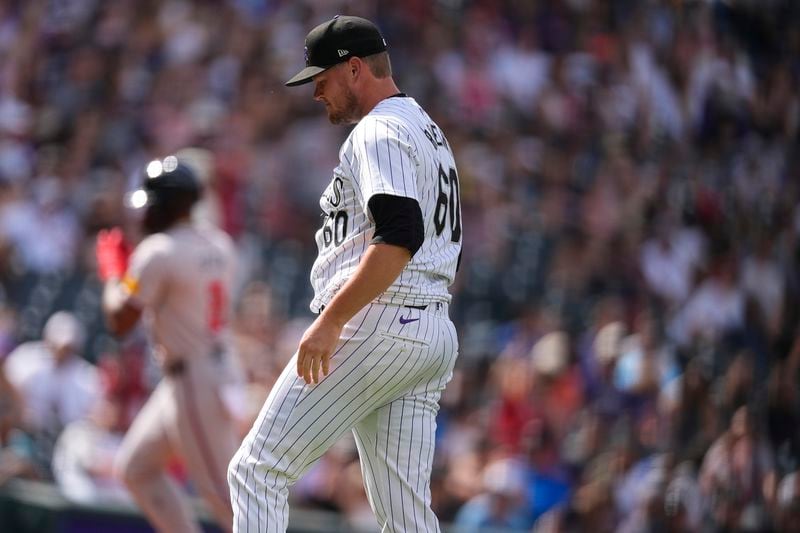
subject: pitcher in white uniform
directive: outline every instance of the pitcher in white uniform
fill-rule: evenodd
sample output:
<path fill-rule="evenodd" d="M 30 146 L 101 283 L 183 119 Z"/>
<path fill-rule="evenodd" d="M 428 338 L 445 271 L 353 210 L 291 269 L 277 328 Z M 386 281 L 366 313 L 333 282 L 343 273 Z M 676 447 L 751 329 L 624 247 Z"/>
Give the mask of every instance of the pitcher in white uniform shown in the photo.
<path fill-rule="evenodd" d="M 462 230 L 458 176 L 448 141 L 429 115 L 412 99 L 399 91 L 392 78 L 386 43 L 374 24 L 359 17 L 339 16 L 314 28 L 306 38 L 306 68 L 286 84 L 292 86 L 314 81 L 314 98 L 324 104 L 331 123 L 356 124 L 340 151 L 340 163 L 320 201 L 324 221 L 315 238 L 320 252 L 310 275 L 315 294 L 310 309 L 320 314 L 304 335 L 297 352 L 271 392 L 257 420 L 230 465 L 228 474 L 234 511 L 234 532 L 284 532 L 288 521 L 287 489 L 344 433 L 353 430 L 369 501 L 383 532 L 439 532 L 438 520 L 431 508 L 430 480 L 439 396 L 452 375 L 457 353 L 456 331 L 448 315 L 449 285 L 453 282 L 461 252 Z"/>
<path fill-rule="evenodd" d="M 142 227 L 146 236 L 131 254 L 129 265 L 125 242 L 119 228 L 98 234 L 97 253 L 99 276 L 105 280 L 104 309 L 110 331 L 123 336 L 143 317 L 152 341 L 153 351 L 164 376 L 134 421 L 123 442 L 117 465 L 117 471 L 152 524 L 158 531 L 166 533 L 201 532 L 200 527 L 180 490 L 164 470 L 173 454 L 181 457 L 191 479 L 221 527 L 227 532 L 233 519 L 224 471 L 238 444 L 232 420 L 221 399 L 220 355 L 230 312 L 229 299 L 235 268 L 235 252 L 230 238 L 219 229 L 190 222 L 190 211 L 200 196 L 201 188 L 192 170 L 173 155 L 147 164 L 143 186 L 128 196 L 128 204 L 143 211 Z"/>

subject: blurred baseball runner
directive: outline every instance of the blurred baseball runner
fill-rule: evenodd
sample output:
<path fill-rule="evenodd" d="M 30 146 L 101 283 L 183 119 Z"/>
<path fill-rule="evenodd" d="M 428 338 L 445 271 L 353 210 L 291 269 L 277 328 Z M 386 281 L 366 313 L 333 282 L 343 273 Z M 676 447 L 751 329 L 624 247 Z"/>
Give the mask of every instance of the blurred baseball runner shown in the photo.
<path fill-rule="evenodd" d="M 323 103 L 332 124 L 356 124 L 340 151 L 340 163 L 320 201 L 324 222 L 316 237 L 319 253 L 310 276 L 316 294 L 310 308 L 320 315 L 304 334 L 297 351 L 270 394 L 256 422 L 229 466 L 228 474 L 234 511 L 235 532 L 281 532 L 287 530 L 287 490 L 344 432 L 353 429 L 370 504 L 384 531 L 439 531 L 438 521 L 430 507 L 430 478 L 434 447 L 435 420 L 440 394 L 451 376 L 457 353 L 456 331 L 448 316 L 449 288 L 457 271 L 462 237 L 458 178 L 451 150 L 441 130 L 415 101 L 399 91 L 392 78 L 385 41 L 373 23 L 358 17 L 339 16 L 314 28 L 306 38 L 306 68 L 286 83 L 290 86 L 314 82 L 314 98 Z"/>
<path fill-rule="evenodd" d="M 129 332 L 144 313 L 152 339 L 154 354 L 165 376 L 138 415 L 125 438 L 117 462 L 117 470 L 152 524 L 161 532 L 199 532 L 200 528 L 165 468 L 173 453 L 183 459 L 192 480 L 220 525 L 229 531 L 232 515 L 224 470 L 236 448 L 236 437 L 231 418 L 222 402 L 218 352 L 229 314 L 228 296 L 231 289 L 235 260 L 233 245 L 227 235 L 211 226 L 205 227 L 190 222 L 190 213 L 202 190 L 190 166 L 171 156 L 151 162 L 146 168 L 143 186 L 128 196 L 129 205 L 143 212 L 142 227 L 146 236 L 133 252 L 128 267 L 128 251 L 120 229 L 99 233 L 97 245 L 98 273 L 105 282 L 104 309 L 110 329 L 119 336 Z"/>

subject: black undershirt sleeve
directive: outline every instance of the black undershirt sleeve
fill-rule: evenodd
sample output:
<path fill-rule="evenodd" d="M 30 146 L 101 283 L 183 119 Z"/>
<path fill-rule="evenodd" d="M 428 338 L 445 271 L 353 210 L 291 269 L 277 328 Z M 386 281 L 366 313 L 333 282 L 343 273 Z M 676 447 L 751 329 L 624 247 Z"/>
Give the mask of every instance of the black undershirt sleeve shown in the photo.
<path fill-rule="evenodd" d="M 369 199 L 368 208 L 376 227 L 371 244 L 381 243 L 401 246 L 407 248 L 413 256 L 423 244 L 424 236 L 424 227 L 421 209 L 417 200 L 405 197 L 385 194 L 376 194 Z"/>

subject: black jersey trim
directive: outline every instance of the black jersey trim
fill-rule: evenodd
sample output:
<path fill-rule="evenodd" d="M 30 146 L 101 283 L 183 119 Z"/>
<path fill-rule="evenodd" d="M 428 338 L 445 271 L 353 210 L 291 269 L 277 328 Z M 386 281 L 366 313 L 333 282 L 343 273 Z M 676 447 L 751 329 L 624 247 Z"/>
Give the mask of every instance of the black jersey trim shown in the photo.
<path fill-rule="evenodd" d="M 412 257 L 422 245 L 424 240 L 424 226 L 421 209 L 417 200 L 411 198 L 386 194 L 375 194 L 368 200 L 368 207 L 376 226 L 371 244 L 381 243 L 402 246 L 408 249 Z"/>

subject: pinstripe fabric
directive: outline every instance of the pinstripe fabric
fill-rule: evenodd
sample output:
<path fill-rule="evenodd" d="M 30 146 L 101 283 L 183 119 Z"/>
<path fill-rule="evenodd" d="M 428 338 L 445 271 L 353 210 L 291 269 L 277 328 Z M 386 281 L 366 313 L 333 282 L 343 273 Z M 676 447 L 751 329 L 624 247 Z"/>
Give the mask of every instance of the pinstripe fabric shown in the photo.
<path fill-rule="evenodd" d="M 457 176 L 453 155 L 447 140 L 431 118 L 412 97 L 386 98 L 358 123 L 341 147 L 339 164 L 334 171 L 333 179 L 320 200 L 324 223 L 315 236 L 320 253 L 311 271 L 311 281 L 316 294 L 309 307 L 315 312 L 325 306 L 356 269 L 374 234 L 374 226 L 367 208 L 369 199 L 376 194 L 387 194 L 412 198 L 419 202 L 425 225 L 424 243 L 398 278 L 379 298 L 379 302 L 401 305 L 424 305 L 431 302 L 450 302 L 448 288 L 455 276 L 461 249 L 460 224 L 461 214 Z M 437 214 L 445 219 L 445 228 L 437 228 L 433 221 Z M 440 203 L 443 192 L 447 201 L 445 210 Z"/>
<path fill-rule="evenodd" d="M 287 490 L 345 431 L 354 430 L 370 503 L 384 531 L 439 531 L 436 518 L 430 507 L 429 480 L 433 455 L 435 422 L 439 396 L 451 376 L 457 353 L 457 342 L 454 327 L 447 315 L 446 305 L 432 306 L 431 312 L 375 303 L 363 309 L 344 328 L 340 342 L 331 360 L 331 372 L 317 385 L 307 385 L 295 373 L 295 357 L 289 362 L 228 469 L 228 478 L 234 507 L 234 532 L 284 532 L 288 518 Z"/>

